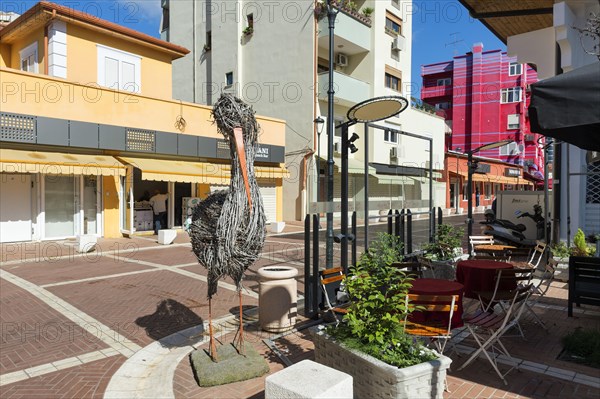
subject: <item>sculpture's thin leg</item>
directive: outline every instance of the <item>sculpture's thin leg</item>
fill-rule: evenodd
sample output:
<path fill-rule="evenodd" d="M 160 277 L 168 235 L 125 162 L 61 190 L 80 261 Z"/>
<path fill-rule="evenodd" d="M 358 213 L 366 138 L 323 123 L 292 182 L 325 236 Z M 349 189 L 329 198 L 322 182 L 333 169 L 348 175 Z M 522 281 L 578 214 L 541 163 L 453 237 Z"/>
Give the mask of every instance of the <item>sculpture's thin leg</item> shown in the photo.
<path fill-rule="evenodd" d="M 216 345 L 215 341 L 214 336 L 212 321 L 212 313 L 211 298 L 208 299 L 209 307 L 209 354 L 212 360 L 216 362 L 218 362 L 218 358 L 217 354 Z"/>
<path fill-rule="evenodd" d="M 236 343 L 233 344 L 237 346 L 238 353 L 245 356 L 245 351 L 244 344 L 245 342 L 244 337 L 243 322 L 242 299 L 242 294 L 240 289 L 239 294 L 239 327 L 237 335 Z"/>

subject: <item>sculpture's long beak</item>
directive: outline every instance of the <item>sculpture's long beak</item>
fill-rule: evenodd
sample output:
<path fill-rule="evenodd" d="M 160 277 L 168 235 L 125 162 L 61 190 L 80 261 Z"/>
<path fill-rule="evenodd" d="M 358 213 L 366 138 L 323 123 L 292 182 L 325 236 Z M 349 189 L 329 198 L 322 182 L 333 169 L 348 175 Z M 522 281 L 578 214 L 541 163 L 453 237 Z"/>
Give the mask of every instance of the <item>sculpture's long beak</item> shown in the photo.
<path fill-rule="evenodd" d="M 244 181 L 247 196 L 249 205 L 249 210 L 253 209 L 252 208 L 252 202 L 248 174 L 245 152 L 245 148 L 243 138 L 243 133 L 242 128 L 238 127 L 239 128 L 234 128 L 234 135 L 235 143 L 239 161 L 240 161 L 240 167 Z"/>

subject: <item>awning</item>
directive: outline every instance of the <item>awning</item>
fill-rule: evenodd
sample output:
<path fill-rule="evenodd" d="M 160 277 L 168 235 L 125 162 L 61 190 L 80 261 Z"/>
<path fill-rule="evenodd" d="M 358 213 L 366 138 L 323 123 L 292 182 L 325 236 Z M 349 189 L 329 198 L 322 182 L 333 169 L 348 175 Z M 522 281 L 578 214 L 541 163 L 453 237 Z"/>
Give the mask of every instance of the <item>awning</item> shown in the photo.
<path fill-rule="evenodd" d="M 582 149 L 593 151 L 600 151 L 600 62 L 596 62 L 563 74 L 531 84 L 532 93 L 529 111 L 531 131 L 555 138 L 577 146 Z"/>
<path fill-rule="evenodd" d="M 474 173 L 472 176 L 472 182 L 485 182 L 499 184 L 508 184 L 519 185 L 517 184 L 526 185 L 530 185 L 532 183 L 522 178 L 494 175 Z M 467 172 L 459 171 L 459 175 L 463 176 L 465 179 L 468 178 Z M 456 175 L 456 171 L 450 171 L 450 173 Z"/>
<path fill-rule="evenodd" d="M 353 158 L 348 158 L 348 174 L 364 174 L 364 162 L 357 160 Z M 339 171 L 341 169 L 342 161 L 340 157 L 334 157 L 334 168 Z M 326 170 L 327 166 L 326 162 L 328 161 L 324 158 L 321 158 L 321 168 Z M 376 172 L 375 168 L 369 166 L 368 168 L 369 174 L 375 176 Z"/>
<path fill-rule="evenodd" d="M 126 172 L 126 168 L 111 156 L 77 154 L 50 152 L 27 151 L 7 149 L 0 149 L 0 171 L 7 173 L 38 173 L 60 175 L 115 175 L 124 176 Z"/>
<path fill-rule="evenodd" d="M 404 185 L 415 185 L 415 179 L 407 176 L 385 175 L 378 174 L 374 176 L 377 178 L 379 184 L 383 184 Z"/>
<path fill-rule="evenodd" d="M 149 159 L 145 158 L 115 157 L 120 161 L 126 164 L 139 168 L 142 172 L 142 179 L 145 180 L 175 182 L 228 185 L 230 180 L 230 172 L 231 166 L 228 164 L 219 164 L 196 162 L 164 160 Z M 256 166 L 255 171 L 257 178 L 281 178 L 288 177 L 289 173 L 285 168 L 279 167 L 270 167 Z"/>

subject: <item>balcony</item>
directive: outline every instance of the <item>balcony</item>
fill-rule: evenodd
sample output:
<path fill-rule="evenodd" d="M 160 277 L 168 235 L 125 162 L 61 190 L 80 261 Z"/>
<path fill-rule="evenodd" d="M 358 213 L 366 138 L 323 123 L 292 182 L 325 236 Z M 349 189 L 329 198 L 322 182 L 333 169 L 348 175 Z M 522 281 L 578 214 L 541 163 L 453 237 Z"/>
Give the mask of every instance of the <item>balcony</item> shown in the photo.
<path fill-rule="evenodd" d="M 444 85 L 446 86 L 441 86 L 423 87 L 421 91 L 421 99 L 440 97 L 452 96 L 453 92 L 453 87 L 450 85 Z"/>
<path fill-rule="evenodd" d="M 370 85 L 367 83 L 339 72 L 334 72 L 334 87 L 335 95 L 334 97 L 337 104 L 346 106 L 350 106 L 370 98 Z M 328 72 L 325 72 L 318 75 L 319 100 L 327 101 L 327 93 L 329 85 Z"/>
<path fill-rule="evenodd" d="M 335 28 L 334 33 L 336 46 L 343 46 L 343 53 L 350 55 L 366 52 L 371 50 L 371 28 L 360 21 L 340 11 L 336 18 Z M 328 21 L 326 17 L 320 20 L 318 27 L 319 31 L 318 38 L 318 45 L 320 49 L 329 50 L 329 38 Z"/>
<path fill-rule="evenodd" d="M 82 84 L 37 74 L 0 67 L 0 84 L 2 88 L 2 100 L 0 110 L 5 113 L 51 118 L 56 121 L 85 122 L 118 128 L 124 127 L 130 129 L 182 134 L 186 136 L 200 136 L 208 138 L 223 139 L 211 121 L 211 107 L 194 104 L 117 91 L 100 87 L 95 84 Z M 261 128 L 261 143 L 281 146 L 285 146 L 285 123 L 280 120 L 256 116 Z M 63 132 L 49 130 L 55 136 L 49 137 L 48 145 L 55 142 Z"/>

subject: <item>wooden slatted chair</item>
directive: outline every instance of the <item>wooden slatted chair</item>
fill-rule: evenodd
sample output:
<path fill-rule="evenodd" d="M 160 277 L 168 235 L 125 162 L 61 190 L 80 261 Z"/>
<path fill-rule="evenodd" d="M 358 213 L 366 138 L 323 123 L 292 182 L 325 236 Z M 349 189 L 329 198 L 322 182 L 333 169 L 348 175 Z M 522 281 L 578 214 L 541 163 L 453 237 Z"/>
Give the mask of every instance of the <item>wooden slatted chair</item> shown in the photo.
<path fill-rule="evenodd" d="M 407 316 L 404 321 L 404 328 L 406 333 L 412 335 L 429 339 L 436 347 L 439 353 L 443 354 L 447 342 L 451 337 L 451 322 L 454 312 L 458 310 L 459 295 L 432 295 L 408 294 L 406 297 L 406 306 L 413 309 L 413 313 L 426 312 L 448 312 L 448 318 L 443 320 L 439 319 L 433 319 L 424 314 L 424 321 L 413 321 Z"/>
<path fill-rule="evenodd" d="M 324 295 L 325 304 L 324 305 L 326 311 L 331 313 L 335 320 L 336 325 L 340 323 L 339 315 L 345 315 L 348 311 L 347 307 L 350 305 L 346 292 L 343 292 L 341 284 L 345 276 L 343 270 L 340 266 L 339 268 L 334 268 L 322 270 L 319 272 L 320 282 Z"/>

